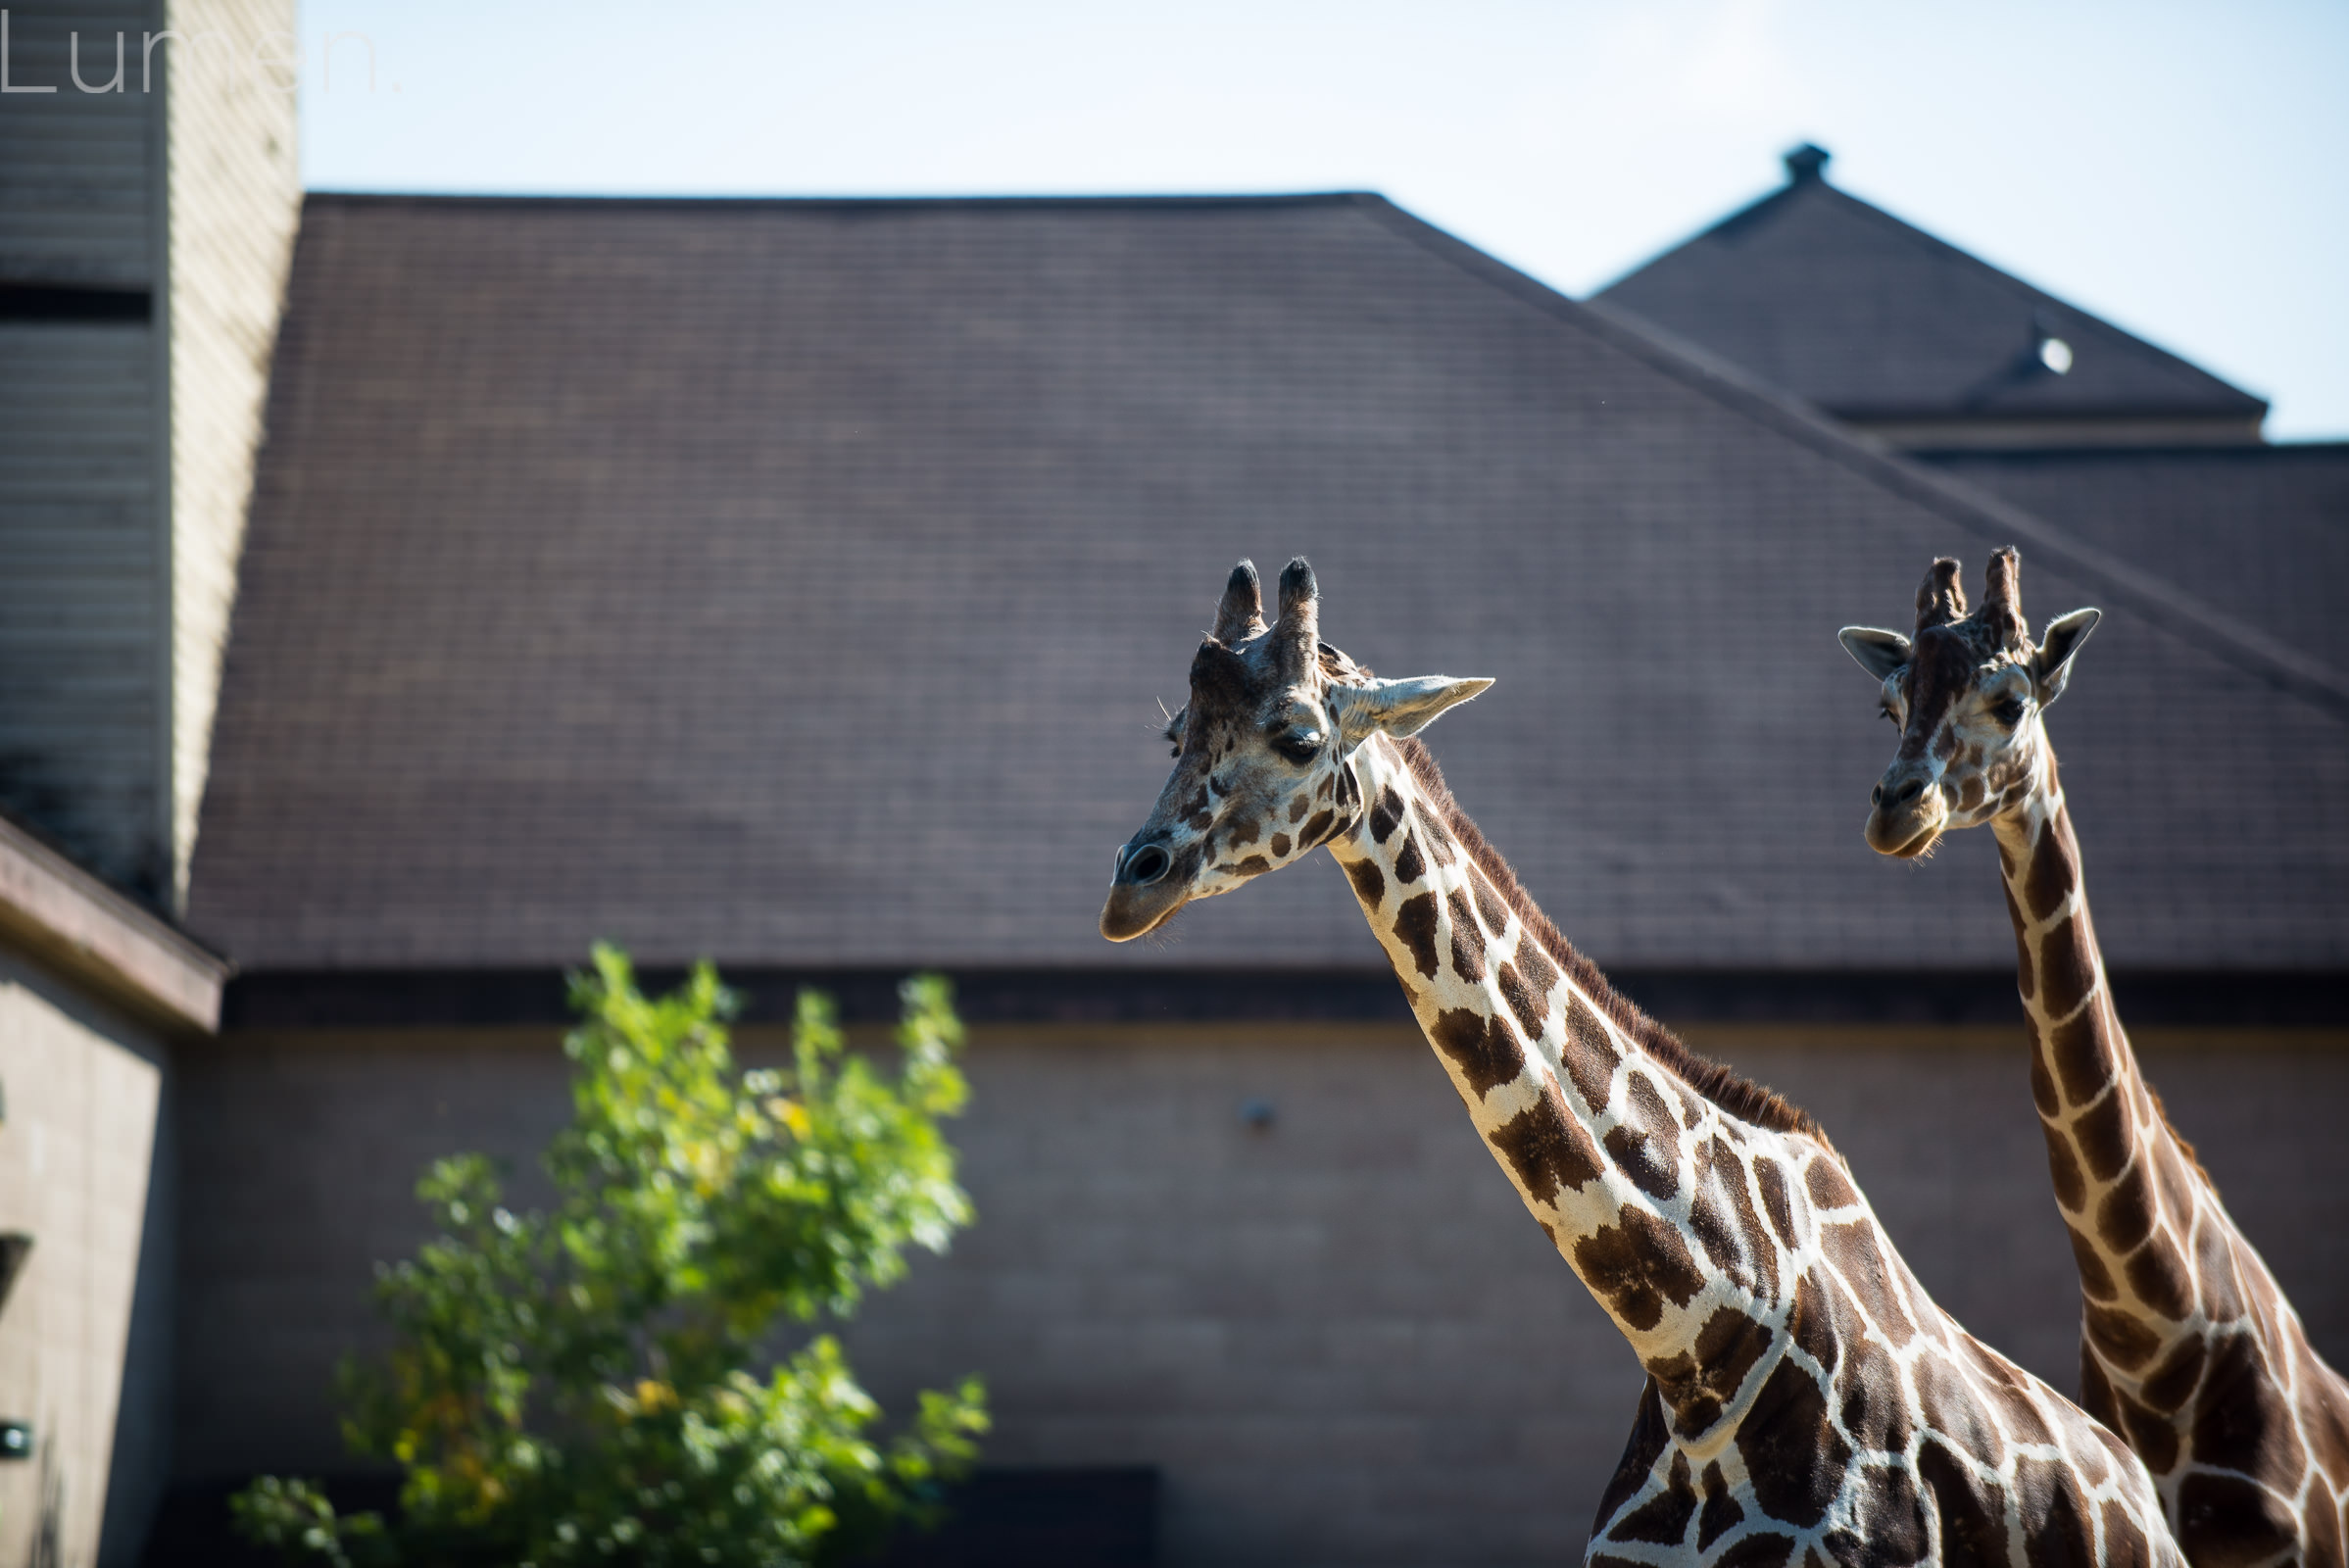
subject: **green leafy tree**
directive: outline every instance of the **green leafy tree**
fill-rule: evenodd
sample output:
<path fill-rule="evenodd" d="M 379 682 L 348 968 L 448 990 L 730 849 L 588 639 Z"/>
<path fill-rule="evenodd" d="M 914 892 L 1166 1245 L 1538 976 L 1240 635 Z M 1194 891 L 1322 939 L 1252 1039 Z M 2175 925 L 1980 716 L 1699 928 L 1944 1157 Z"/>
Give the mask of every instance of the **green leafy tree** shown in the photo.
<path fill-rule="evenodd" d="M 558 1197 L 548 1212 L 510 1209 L 491 1161 L 472 1153 L 434 1162 L 417 1186 L 439 1231 L 414 1257 L 378 1271 L 377 1299 L 395 1334 L 388 1357 L 344 1366 L 345 1435 L 357 1453 L 397 1463 L 405 1475 L 398 1517 L 339 1516 L 316 1485 L 268 1477 L 233 1499 L 240 1528 L 255 1541 L 337 1564 L 782 1565 L 803 1563 L 933 1504 L 940 1482 L 967 1464 L 987 1424 L 978 1383 L 929 1394 L 887 1442 L 835 1339 L 819 1333 L 777 1361 L 773 1347 L 797 1326 L 851 1314 L 862 1294 L 901 1278 L 908 1245 L 941 1250 L 971 1213 L 939 1121 L 961 1110 L 967 1090 L 954 1058 L 962 1035 L 943 979 L 905 982 L 894 1077 L 848 1052 L 828 999 L 800 993 L 789 1069 L 737 1072 L 724 1024 L 735 1004 L 707 964 L 668 997 L 643 996 L 621 952 L 599 946 L 590 972 L 572 977 L 573 1119 L 542 1157 Z"/>

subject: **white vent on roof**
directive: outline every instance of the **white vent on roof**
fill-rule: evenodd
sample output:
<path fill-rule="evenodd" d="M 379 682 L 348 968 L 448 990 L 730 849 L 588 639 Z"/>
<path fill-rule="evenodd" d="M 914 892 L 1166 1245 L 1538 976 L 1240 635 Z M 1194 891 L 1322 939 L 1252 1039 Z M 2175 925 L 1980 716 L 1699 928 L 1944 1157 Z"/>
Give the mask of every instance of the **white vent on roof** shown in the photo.
<path fill-rule="evenodd" d="M 2051 335 L 2041 335 L 2037 347 L 2037 359 L 2048 370 L 2058 375 L 2067 374 L 2074 363 L 2073 349 L 2064 339 Z"/>

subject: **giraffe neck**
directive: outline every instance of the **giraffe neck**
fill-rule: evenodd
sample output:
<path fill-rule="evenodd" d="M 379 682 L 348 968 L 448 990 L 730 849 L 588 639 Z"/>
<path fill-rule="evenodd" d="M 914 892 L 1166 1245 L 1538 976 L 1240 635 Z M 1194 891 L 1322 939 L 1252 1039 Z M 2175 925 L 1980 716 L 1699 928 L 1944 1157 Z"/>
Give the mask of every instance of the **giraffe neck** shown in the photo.
<path fill-rule="evenodd" d="M 2234 1273 L 2227 1249 L 2198 1252 L 2190 1246 L 2197 1209 L 2217 1210 L 2215 1196 L 2160 1111 L 2117 1016 L 2088 909 L 2079 850 L 2051 758 L 2038 787 L 1994 825 L 2018 949 L 2019 986 L 2032 1042 L 2031 1088 L 2047 1141 L 2053 1185 L 2079 1260 L 2089 1350 L 2118 1389 L 2130 1393 L 2171 1366 L 2173 1351 L 2191 1356 L 2204 1325 L 2196 1304 L 2205 1272 Z"/>
<path fill-rule="evenodd" d="M 2083 1403 L 2124 1435 L 2145 1460 L 2181 1524 L 2181 1544 L 2198 1559 L 2197 1521 L 2218 1511 L 2196 1499 L 2213 1470 L 2247 1475 L 2271 1489 L 2265 1523 L 2231 1507 L 2215 1533 L 2282 1540 L 2308 1530 L 2349 1491 L 2349 1451 L 2324 1456 L 2339 1474 L 2329 1494 L 2299 1495 L 2313 1446 L 2305 1442 L 2312 1399 L 2334 1413 L 2315 1425 L 2349 1420 L 2349 1389 L 2315 1356 L 2294 1311 L 2252 1246 L 2239 1234 L 2190 1149 L 2170 1126 L 2119 1021 L 2089 913 L 2080 857 L 2052 755 L 2043 755 L 2036 784 L 2019 806 L 1994 821 L 2010 913 L 2018 939 L 2019 984 L 2032 1044 L 2031 1087 L 2045 1136 L 2054 1190 L 2077 1256 L 2083 1305 Z"/>
<path fill-rule="evenodd" d="M 1823 1210 L 1858 1200 L 1824 1143 L 1806 1134 L 1776 1131 L 1730 1114 L 1642 1046 L 1533 927 L 1539 912 L 1514 906 L 1506 868 L 1489 869 L 1471 848 L 1482 840 L 1442 790 L 1425 785 L 1395 743 L 1373 737 L 1352 760 L 1364 808 L 1354 828 L 1331 844 L 1421 1023 L 1485 1141 L 1539 1223 L 1618 1326 L 1683 1416 L 1711 1417 L 1733 1402 L 1745 1374 L 1782 1347 L 1792 1282 L 1786 1261 Z M 1832 1199 L 1804 1191 L 1803 1173 L 1816 1160 L 1836 1167 Z"/>
<path fill-rule="evenodd" d="M 1932 1543 L 1923 1509 L 1932 1495 L 1948 1559 L 2020 1565 L 2042 1560 L 2023 1533 L 2035 1508 L 2062 1510 L 2081 1550 L 2061 1559 L 2177 1564 L 2143 1470 L 2109 1461 L 2119 1445 L 2048 1389 L 1963 1334 L 1917 1285 L 1832 1150 L 1798 1111 L 1694 1059 L 1664 1032 L 1618 1004 L 1601 977 L 1558 938 L 1451 800 L 1422 752 L 1373 736 L 1349 759 L 1362 814 L 1331 845 L 1477 1129 L 1534 1216 L 1639 1354 L 1650 1377 L 1629 1446 L 1601 1499 L 1588 1561 L 1664 1568 L 1699 1559 L 1759 1564 L 1927 1560 Z"/>

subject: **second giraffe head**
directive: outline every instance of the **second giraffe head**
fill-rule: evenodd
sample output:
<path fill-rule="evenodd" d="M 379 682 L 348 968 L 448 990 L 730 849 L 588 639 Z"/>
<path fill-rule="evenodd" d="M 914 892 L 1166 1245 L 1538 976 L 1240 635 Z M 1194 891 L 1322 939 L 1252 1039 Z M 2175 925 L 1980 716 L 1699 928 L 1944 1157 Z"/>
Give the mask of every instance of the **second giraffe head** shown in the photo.
<path fill-rule="evenodd" d="M 1318 588 L 1310 565 L 1299 557 L 1281 572 L 1276 619 L 1266 625 L 1256 568 L 1245 559 L 1230 573 L 1211 633 L 1191 662 L 1189 701 L 1166 727 L 1177 761 L 1147 822 L 1120 850 L 1100 929 L 1111 942 L 1129 941 L 1155 929 L 1191 901 L 1231 891 L 1355 827 L 1362 815 L 1360 790 L 1347 764 L 1357 747 L 1376 734 L 1405 738 L 1493 682 L 1438 676 L 1382 681 L 1318 637 Z"/>
<path fill-rule="evenodd" d="M 2054 619 L 2034 646 L 2020 607 L 2018 555 L 2010 546 L 1993 554 L 1986 570 L 1984 602 L 1969 614 L 1956 559 L 1935 560 L 1918 592 L 1915 638 L 1868 627 L 1844 627 L 1839 639 L 1857 662 L 1880 681 L 1883 710 L 1901 732 L 1895 757 L 1874 789 L 1865 835 L 1871 847 L 1885 855 L 1911 858 L 1927 853 L 1945 830 L 1981 825 L 2021 805 L 2041 783 L 2046 747 L 2040 715 L 2065 690 L 2072 659 L 2102 616 L 2097 609 L 2081 609 Z"/>

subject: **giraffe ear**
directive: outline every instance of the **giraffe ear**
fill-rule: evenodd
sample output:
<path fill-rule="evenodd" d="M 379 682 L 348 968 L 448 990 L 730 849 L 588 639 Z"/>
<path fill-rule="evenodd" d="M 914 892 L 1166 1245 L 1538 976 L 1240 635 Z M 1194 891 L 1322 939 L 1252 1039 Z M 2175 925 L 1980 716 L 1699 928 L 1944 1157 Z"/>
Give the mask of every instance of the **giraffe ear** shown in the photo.
<path fill-rule="evenodd" d="M 2101 619 L 2101 611 L 2092 608 L 2075 611 L 2050 622 L 2031 661 L 2031 670 L 2041 709 L 2056 701 L 2067 687 L 2071 661 Z"/>
<path fill-rule="evenodd" d="M 1490 678 L 1456 678 L 1438 675 L 1397 680 L 1372 680 L 1368 684 L 1332 687 L 1328 698 L 1338 715 L 1343 749 L 1350 751 L 1375 731 L 1400 739 L 1417 733 L 1447 709 L 1471 699 L 1494 683 Z"/>
<path fill-rule="evenodd" d="M 1853 626 L 1840 629 L 1838 637 L 1844 649 L 1880 683 L 1911 661 L 1912 645 L 1909 638 L 1893 631 Z"/>

